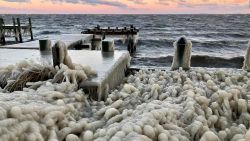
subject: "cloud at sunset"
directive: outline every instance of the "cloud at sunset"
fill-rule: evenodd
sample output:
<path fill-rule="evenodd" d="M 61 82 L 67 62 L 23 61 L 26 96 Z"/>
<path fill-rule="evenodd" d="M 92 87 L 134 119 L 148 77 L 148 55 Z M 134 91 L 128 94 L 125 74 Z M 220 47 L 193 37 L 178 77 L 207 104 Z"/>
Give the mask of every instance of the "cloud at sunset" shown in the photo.
<path fill-rule="evenodd" d="M 12 2 L 30 2 L 32 0 L 3 0 L 1 1 Z"/>
<path fill-rule="evenodd" d="M 74 14 L 74 13 L 79 14 L 145 14 L 178 14 L 180 13 L 187 14 L 212 13 L 210 14 L 223 13 L 229 14 L 232 13 L 250 13 L 249 0 L 0 0 L 0 5 L 5 8 L 0 8 L 0 13 L 25 13 L 50 13 L 55 14 L 59 13 Z"/>
<path fill-rule="evenodd" d="M 56 2 L 67 3 L 80 4 L 99 5 L 105 5 L 117 7 L 126 8 L 127 6 L 126 4 L 121 2 L 115 1 L 99 0 L 47 0 L 45 1 L 50 1 L 55 3 Z"/>

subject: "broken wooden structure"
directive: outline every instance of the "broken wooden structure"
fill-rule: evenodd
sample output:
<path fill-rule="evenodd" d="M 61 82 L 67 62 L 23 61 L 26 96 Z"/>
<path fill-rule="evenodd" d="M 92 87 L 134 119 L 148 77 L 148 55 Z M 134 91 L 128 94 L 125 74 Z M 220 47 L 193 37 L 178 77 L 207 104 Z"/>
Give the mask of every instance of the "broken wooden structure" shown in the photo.
<path fill-rule="evenodd" d="M 101 41 L 99 40 L 104 40 L 106 37 L 106 35 L 125 35 L 127 38 L 128 43 L 127 48 L 127 49 L 130 53 L 134 53 L 136 50 L 136 45 L 137 41 L 136 36 L 138 35 L 139 29 L 138 29 L 132 25 L 129 27 L 125 27 L 121 28 L 117 27 L 113 28 L 110 27 L 106 28 L 102 28 L 98 25 L 92 29 L 88 29 L 84 31 L 80 32 L 83 34 L 93 34 L 93 42 L 97 41 L 95 40 Z M 96 35 L 101 35 L 102 37 L 102 39 L 97 38 Z"/>
<path fill-rule="evenodd" d="M 82 88 L 86 94 L 92 94 L 89 95 L 91 99 L 100 101 L 102 100 L 106 100 L 110 91 L 113 90 L 122 83 L 125 77 L 125 73 L 130 63 L 130 56 L 128 52 L 124 51 L 106 52 L 86 50 L 82 51 L 74 50 L 69 50 L 68 53 L 74 63 L 79 64 L 85 66 L 89 66 L 97 72 L 97 76 L 90 78 L 83 82 L 79 84 L 79 88 Z M 42 64 L 46 63 L 52 65 L 53 60 L 52 53 L 48 54 L 41 53 L 38 49 L 34 50 L 35 49 L 12 49 L 0 48 L 0 68 L 9 66 L 7 65 L 12 65 L 24 60 L 28 61 L 32 60 L 37 63 Z M 16 57 L 9 57 L 14 56 Z"/>
<path fill-rule="evenodd" d="M 23 41 L 23 34 L 26 32 L 28 32 L 30 36 L 31 40 L 33 40 L 33 36 L 32 27 L 31 18 L 29 18 L 29 20 L 28 24 L 21 24 L 20 19 L 18 18 L 13 18 L 13 25 L 7 25 L 5 24 L 3 19 L 1 17 L 0 20 L 0 43 L 1 43 L 5 44 L 6 42 L 6 34 L 13 34 L 15 38 L 15 41 L 18 42 L 22 43 Z"/>

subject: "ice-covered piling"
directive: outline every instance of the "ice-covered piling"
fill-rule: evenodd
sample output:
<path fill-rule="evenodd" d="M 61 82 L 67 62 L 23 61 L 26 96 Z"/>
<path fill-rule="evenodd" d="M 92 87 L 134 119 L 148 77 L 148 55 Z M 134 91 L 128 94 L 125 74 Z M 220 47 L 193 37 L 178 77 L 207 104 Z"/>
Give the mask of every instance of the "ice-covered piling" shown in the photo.
<path fill-rule="evenodd" d="M 244 60 L 243 69 L 247 71 L 250 71 L 250 41 L 249 41 L 246 51 L 245 59 Z"/>
<path fill-rule="evenodd" d="M 74 66 L 70 57 L 68 54 L 68 52 L 67 47 L 65 43 L 61 41 L 57 41 L 59 42 L 56 42 L 54 46 L 52 47 L 53 61 L 53 65 L 56 66 L 60 66 L 61 62 L 62 63 L 66 65 L 71 69 L 74 69 Z"/>
<path fill-rule="evenodd" d="M 127 49 L 130 53 L 134 53 L 136 50 L 136 41 L 137 43 L 136 39 L 137 40 L 135 36 L 133 35 L 129 35 L 127 41 L 128 39 L 128 45 Z"/>
<path fill-rule="evenodd" d="M 39 40 L 39 50 L 42 51 L 51 51 L 51 40 Z"/>
<path fill-rule="evenodd" d="M 174 55 L 171 69 L 174 70 L 179 69 L 177 68 L 181 67 L 185 70 L 186 70 L 190 69 L 191 59 L 192 44 L 191 41 L 186 39 L 186 37 L 182 36 L 184 37 L 179 38 L 173 45 L 175 49 L 175 53 Z"/>
<path fill-rule="evenodd" d="M 114 40 L 108 40 L 106 39 L 102 41 L 102 51 L 105 52 L 110 52 L 114 51 L 115 47 Z"/>
<path fill-rule="evenodd" d="M 41 60 L 42 64 L 49 65 L 53 64 L 51 63 L 52 61 L 52 57 L 51 44 L 51 40 L 39 40 L 39 47 L 41 58 Z"/>
<path fill-rule="evenodd" d="M 101 48 L 102 42 L 102 38 L 98 37 L 95 36 L 97 35 L 93 35 L 93 37 L 91 41 L 91 50 L 100 50 Z"/>

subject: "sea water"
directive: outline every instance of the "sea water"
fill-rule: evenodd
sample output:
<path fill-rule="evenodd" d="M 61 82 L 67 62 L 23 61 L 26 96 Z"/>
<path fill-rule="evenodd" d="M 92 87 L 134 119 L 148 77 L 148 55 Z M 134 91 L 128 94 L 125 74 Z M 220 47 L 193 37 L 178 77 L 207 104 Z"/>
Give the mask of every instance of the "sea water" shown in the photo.
<path fill-rule="evenodd" d="M 137 47 L 137 51 L 133 56 L 132 65 L 138 67 L 171 67 L 172 57 L 174 53 L 173 42 L 180 36 L 184 35 L 192 41 L 193 45 L 191 66 L 200 67 L 212 67 L 241 68 L 243 63 L 243 58 L 247 45 L 247 43 L 250 39 L 250 15 L 171 15 L 87 15 L 81 14 L 83 15 L 1 15 L 4 19 L 6 23 L 12 23 L 12 17 L 20 17 L 25 23 L 25 18 L 32 17 L 33 31 L 35 39 L 39 39 L 50 35 L 69 34 L 77 34 L 88 28 L 92 28 L 98 25 L 105 27 L 109 26 L 114 27 L 130 26 L 131 24 L 140 29 Z M 127 48 L 126 44 L 122 44 L 123 40 L 121 36 L 120 38 L 114 38 L 115 40 L 116 49 L 121 50 L 126 50 Z"/>

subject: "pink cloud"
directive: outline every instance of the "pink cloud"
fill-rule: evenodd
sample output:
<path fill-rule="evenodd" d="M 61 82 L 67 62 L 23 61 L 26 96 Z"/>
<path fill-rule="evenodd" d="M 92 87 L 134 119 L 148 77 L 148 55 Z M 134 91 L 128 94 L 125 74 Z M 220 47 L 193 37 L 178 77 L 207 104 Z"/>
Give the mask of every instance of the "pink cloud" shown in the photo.
<path fill-rule="evenodd" d="M 51 13 L 55 14 L 59 13 L 72 14 L 108 14 L 175 14 L 182 13 L 180 14 L 207 13 L 215 14 L 218 13 L 222 14 L 225 13 L 246 13 L 250 14 L 250 9 L 247 4 L 249 4 L 247 0 L 229 0 L 225 1 L 217 0 L 1 0 L 0 5 L 5 8 L 0 8 L 0 13 L 18 13 L 22 14 L 29 13 Z"/>

